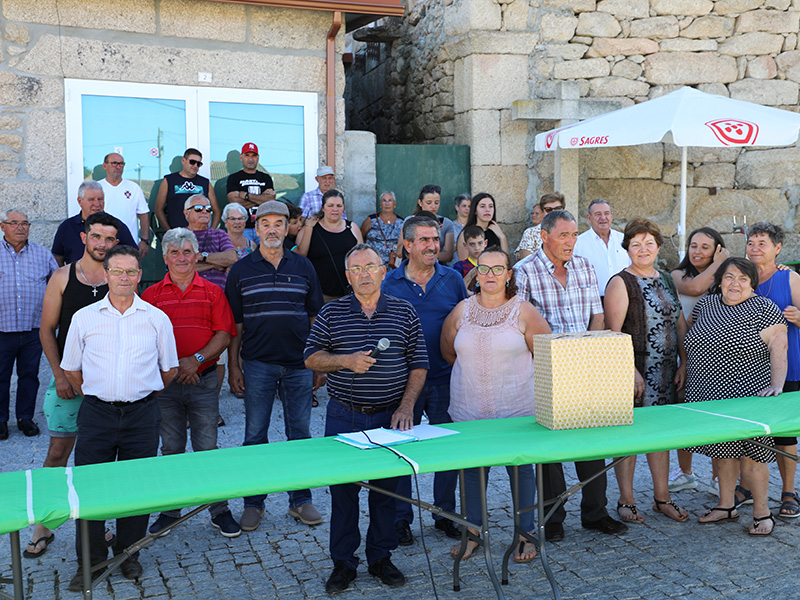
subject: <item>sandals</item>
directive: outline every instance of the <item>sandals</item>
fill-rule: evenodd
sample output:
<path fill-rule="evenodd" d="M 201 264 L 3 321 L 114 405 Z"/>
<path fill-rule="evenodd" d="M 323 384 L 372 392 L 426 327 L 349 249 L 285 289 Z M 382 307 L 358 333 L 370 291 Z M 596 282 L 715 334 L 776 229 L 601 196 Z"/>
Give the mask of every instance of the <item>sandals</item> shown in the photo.
<path fill-rule="evenodd" d="M 735 489 L 735 494 L 739 494 L 745 499 L 741 500 L 735 495 L 735 509 L 743 505 L 753 504 L 753 498 L 751 493 L 749 489 L 744 488 L 740 485 L 737 485 Z"/>
<path fill-rule="evenodd" d="M 759 518 L 753 517 L 753 521 L 752 526 L 748 533 L 753 536 L 762 536 L 760 537 L 769 536 L 773 531 L 775 526 L 775 522 L 774 518 L 772 514 L 767 514 L 769 515 Z M 758 530 L 759 524 L 765 521 L 772 521 L 772 526 L 769 531 L 765 532 L 759 532 Z"/>
<path fill-rule="evenodd" d="M 782 518 L 796 518 L 800 516 L 800 498 L 795 492 L 783 492 L 781 496 L 782 502 L 778 516 Z M 782 499 L 786 497 L 790 498 L 787 501 Z"/>
<path fill-rule="evenodd" d="M 687 512 L 676 504 L 674 501 L 659 501 L 655 498 L 653 498 L 654 501 L 653 510 L 663 514 L 676 521 L 680 522 L 684 522 L 688 520 L 689 516 Z M 675 510 L 676 516 L 670 514 L 661 508 L 663 506 L 670 506 Z"/>
<path fill-rule="evenodd" d="M 644 522 L 644 520 L 638 512 L 637 508 L 635 504 L 625 504 L 618 502 L 617 505 L 617 511 L 620 518 L 623 522 L 635 524 L 640 524 Z M 626 509 L 630 511 L 630 515 L 626 516 L 620 512 L 622 509 Z"/>
<path fill-rule="evenodd" d="M 701 524 L 713 524 L 731 521 L 736 521 L 739 519 L 739 515 L 737 512 L 734 516 L 734 511 L 736 511 L 736 507 L 727 508 L 718 506 L 713 508 L 706 512 L 703 516 L 706 517 L 715 511 L 726 512 L 728 516 L 715 519 L 703 521 L 701 520 L 698 522 Z"/>
<path fill-rule="evenodd" d="M 26 549 L 22 554 L 24 558 L 37 558 L 43 556 L 47 551 L 49 545 L 53 542 L 55 537 L 54 533 L 52 533 L 48 536 L 43 536 L 35 540 L 31 540 L 28 545 L 33 547 L 36 551 L 37 546 L 43 542 L 44 542 L 44 546 L 42 550 L 38 552 L 30 552 Z"/>
<path fill-rule="evenodd" d="M 519 564 L 528 563 L 535 559 L 537 555 L 535 544 L 532 543 L 525 540 L 520 540 L 516 551 L 514 557 L 514 562 Z M 525 552 L 525 545 L 533 546 L 533 552 Z M 527 558 L 522 558 L 525 553 L 531 555 Z"/>

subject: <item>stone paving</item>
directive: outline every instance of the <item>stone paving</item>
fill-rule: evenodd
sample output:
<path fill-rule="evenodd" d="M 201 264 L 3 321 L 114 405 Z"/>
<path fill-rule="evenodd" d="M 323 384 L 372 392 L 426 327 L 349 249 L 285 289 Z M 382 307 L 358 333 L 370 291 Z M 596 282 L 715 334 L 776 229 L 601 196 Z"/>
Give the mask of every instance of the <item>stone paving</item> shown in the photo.
<path fill-rule="evenodd" d="M 692 514 L 689 523 L 678 523 L 651 511 L 651 481 L 644 457 L 638 457 L 635 495 L 646 522 L 619 536 L 609 536 L 581 529 L 577 498 L 569 500 L 565 540 L 546 547 L 564 599 L 667 599 L 707 600 L 799 598 L 796 558 L 800 545 L 800 522 L 779 519 L 772 537 L 758 538 L 748 536 L 745 529 L 751 518 L 750 506 L 742 508 L 740 522 L 700 526 L 696 517 L 715 504 L 716 497 L 704 491 L 682 491 L 673 497 Z M 132 583 L 116 573 L 94 591 L 97 600 L 293 599 L 325 597 L 324 584 L 332 566 L 327 553 L 328 526 L 307 527 L 287 516 L 287 495 L 275 494 L 268 497 L 266 513 L 259 529 L 228 541 L 211 526 L 207 513 L 202 513 L 140 553 L 145 575 Z M 363 563 L 351 589 L 339 596 L 346 599 L 375 598 L 386 593 L 399 600 L 438 598 L 454 600 L 490 599 L 496 597 L 479 554 L 462 564 L 460 593 L 452 590 L 451 540 L 433 528 L 429 514 L 422 519 L 429 566 L 421 541 L 418 521 L 414 523 L 415 545 L 398 548 L 392 559 L 408 578 L 406 587 L 390 591 L 367 573 Z M 23 559 L 26 598 L 45 599 L 80 598 L 66 588 L 75 571 L 74 524 L 71 520 L 56 531 L 56 538 L 42 559 Z M 492 469 L 488 496 L 493 536 L 491 546 L 499 576 L 499 560 L 511 535 L 511 504 L 505 469 Z M 40 467 L 46 454 L 48 437 L 25 438 L 10 421 L 10 439 L 0 443 L 0 469 L 7 471 Z M 539 559 L 527 565 L 511 565 L 510 585 L 502 586 L 507 599 L 553 598 Z M 220 447 L 232 447 L 242 443 L 244 421 L 242 401 L 230 394 L 226 383 L 221 398 L 221 412 L 228 424 L 220 430 Z M 0 538 L 0 574 L 11 575 L 8 535 Z M 325 395 L 320 395 L 321 407 L 313 409 L 312 430 L 314 436 L 323 434 Z M 327 488 L 314 489 L 314 502 L 327 521 L 330 510 Z M 51 372 L 43 359 L 37 421 L 44 432 L 41 398 Z M 781 481 L 773 464 L 769 501 L 776 513 Z M 270 437 L 276 441 L 284 439 L 282 411 L 276 407 Z M 711 465 L 705 457 L 695 457 L 695 472 L 708 480 Z M 423 498 L 431 500 L 432 475 L 419 476 Z M 614 506 L 618 495 L 614 475 L 609 476 L 609 508 Z M 366 532 L 366 492 L 362 493 L 362 533 Z M 243 507 L 238 498 L 230 504 L 237 518 Z M 20 533 L 23 546 L 33 533 L 31 528 Z M 566 467 L 568 478 L 575 473 L 570 465 Z M 0 585 L 0 590 L 10 592 L 10 586 Z"/>

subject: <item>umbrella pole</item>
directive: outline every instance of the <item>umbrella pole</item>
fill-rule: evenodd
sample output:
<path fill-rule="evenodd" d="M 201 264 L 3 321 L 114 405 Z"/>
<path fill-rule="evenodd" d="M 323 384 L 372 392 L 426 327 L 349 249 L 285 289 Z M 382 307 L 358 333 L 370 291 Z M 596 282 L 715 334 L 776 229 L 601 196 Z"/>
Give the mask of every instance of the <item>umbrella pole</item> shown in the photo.
<path fill-rule="evenodd" d="M 679 259 L 682 260 L 685 254 L 686 242 L 686 219 L 687 203 L 686 199 L 687 187 L 687 165 L 688 147 L 683 146 L 681 156 L 681 178 L 680 203 L 679 246 Z"/>

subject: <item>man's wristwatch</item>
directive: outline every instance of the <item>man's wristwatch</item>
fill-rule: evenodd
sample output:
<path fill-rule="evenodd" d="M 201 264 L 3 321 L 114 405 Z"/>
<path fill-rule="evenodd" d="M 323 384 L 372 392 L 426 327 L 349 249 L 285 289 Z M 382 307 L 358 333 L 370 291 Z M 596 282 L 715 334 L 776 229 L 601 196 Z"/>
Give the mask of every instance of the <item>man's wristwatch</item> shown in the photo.
<path fill-rule="evenodd" d="M 206 263 L 208 258 L 209 254 L 208 252 L 202 252 L 200 262 L 202 263 Z"/>
<path fill-rule="evenodd" d="M 201 364 L 205 362 L 205 357 L 200 353 L 195 353 L 194 356 L 197 361 Z"/>
<path fill-rule="evenodd" d="M 150 240 L 151 239 L 147 238 L 140 237 L 140 241 L 143 242 L 148 245 L 150 244 Z"/>
<path fill-rule="evenodd" d="M 244 200 L 247 201 L 251 200 L 250 199 L 250 195 L 249 192 L 245 192 Z"/>

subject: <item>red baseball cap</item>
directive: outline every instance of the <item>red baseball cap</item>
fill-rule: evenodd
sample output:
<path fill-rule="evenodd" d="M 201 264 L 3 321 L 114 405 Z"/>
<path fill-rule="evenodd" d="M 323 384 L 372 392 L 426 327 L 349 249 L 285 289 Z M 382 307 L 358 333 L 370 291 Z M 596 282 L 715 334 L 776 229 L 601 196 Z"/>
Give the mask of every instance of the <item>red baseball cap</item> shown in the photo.
<path fill-rule="evenodd" d="M 247 143 L 243 145 L 241 152 L 243 154 L 250 153 L 254 153 L 258 155 L 259 153 L 257 145 L 253 143 Z"/>

